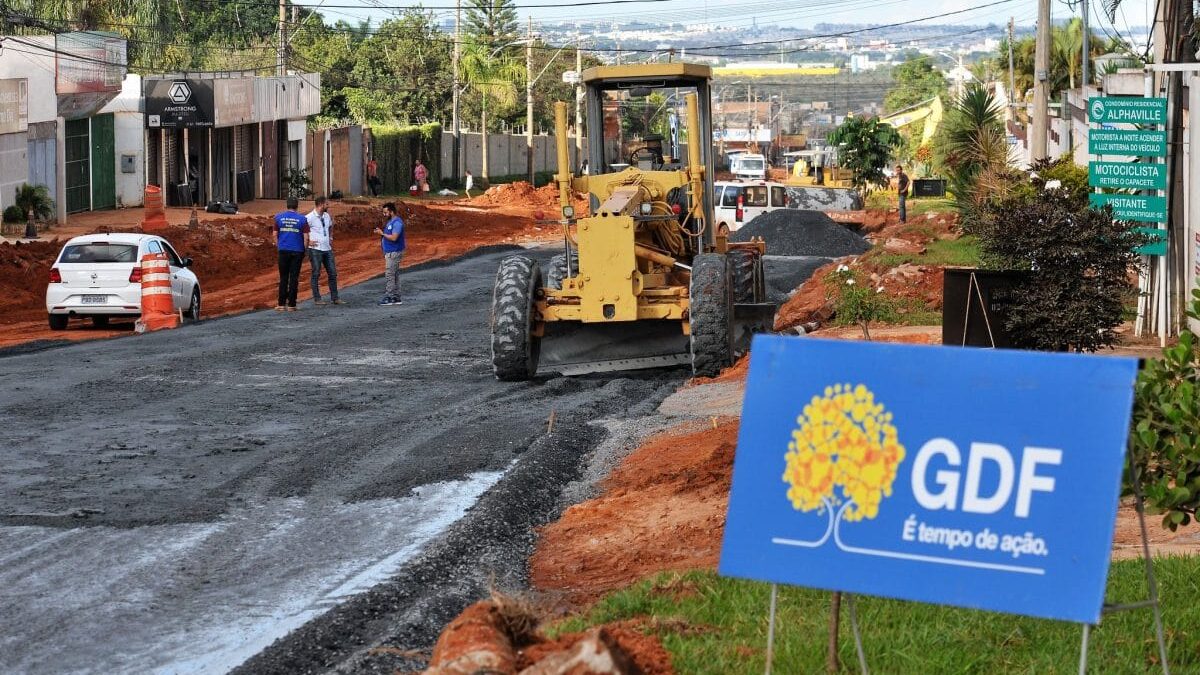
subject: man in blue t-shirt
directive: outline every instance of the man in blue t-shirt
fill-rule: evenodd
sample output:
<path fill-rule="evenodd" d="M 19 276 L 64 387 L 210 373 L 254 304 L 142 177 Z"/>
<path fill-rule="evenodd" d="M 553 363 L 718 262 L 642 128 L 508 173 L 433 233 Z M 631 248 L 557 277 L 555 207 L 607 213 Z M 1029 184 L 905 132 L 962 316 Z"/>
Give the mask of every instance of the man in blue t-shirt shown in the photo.
<path fill-rule="evenodd" d="M 297 197 L 288 197 L 286 203 L 287 209 L 274 217 L 273 234 L 278 250 L 279 283 L 277 311 L 296 311 L 296 302 L 300 272 L 305 251 L 309 244 L 309 225 L 306 217 L 297 212 L 298 202 Z"/>
<path fill-rule="evenodd" d="M 406 246 L 403 221 L 398 215 L 395 203 L 389 202 L 383 206 L 384 213 L 389 218 L 383 229 L 375 228 L 374 233 L 381 236 L 381 242 L 385 263 L 385 295 L 378 304 L 382 306 L 403 304 L 400 297 L 400 282 L 399 277 L 401 260 Z"/>

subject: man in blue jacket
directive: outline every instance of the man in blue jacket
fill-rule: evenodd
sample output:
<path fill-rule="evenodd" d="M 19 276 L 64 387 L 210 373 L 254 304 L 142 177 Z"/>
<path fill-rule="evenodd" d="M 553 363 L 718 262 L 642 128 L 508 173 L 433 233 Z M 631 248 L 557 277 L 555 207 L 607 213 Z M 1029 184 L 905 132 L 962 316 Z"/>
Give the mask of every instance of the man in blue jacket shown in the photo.
<path fill-rule="evenodd" d="M 400 295 L 400 282 L 399 278 L 401 261 L 406 246 L 403 221 L 398 215 L 395 203 L 389 202 L 383 206 L 384 213 L 389 218 L 383 229 L 375 228 L 374 233 L 381 236 L 381 244 L 385 262 L 385 295 L 378 304 L 382 306 L 403 304 Z"/>
<path fill-rule="evenodd" d="M 288 197 L 286 202 L 287 210 L 276 215 L 274 219 L 273 232 L 274 240 L 278 250 L 279 282 L 277 311 L 296 311 L 296 303 L 301 266 L 309 241 L 309 225 L 306 217 L 296 212 L 299 200 L 295 197 Z"/>

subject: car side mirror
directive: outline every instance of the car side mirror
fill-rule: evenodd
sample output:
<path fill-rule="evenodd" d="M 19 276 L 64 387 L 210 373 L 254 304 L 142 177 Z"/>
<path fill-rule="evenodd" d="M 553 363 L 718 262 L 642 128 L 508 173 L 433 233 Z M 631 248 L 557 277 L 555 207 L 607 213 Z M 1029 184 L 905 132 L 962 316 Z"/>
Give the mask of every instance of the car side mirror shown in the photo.
<path fill-rule="evenodd" d="M 188 268 L 192 266 L 194 262 L 193 258 L 189 257 L 184 257 L 181 261 L 181 267 Z"/>

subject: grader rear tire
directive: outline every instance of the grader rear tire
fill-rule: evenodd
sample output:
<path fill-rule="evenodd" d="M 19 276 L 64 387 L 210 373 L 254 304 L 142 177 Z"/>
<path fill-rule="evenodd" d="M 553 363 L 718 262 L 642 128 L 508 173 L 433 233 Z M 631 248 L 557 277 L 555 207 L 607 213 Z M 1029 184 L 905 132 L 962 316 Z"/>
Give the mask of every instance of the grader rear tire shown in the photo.
<path fill-rule="evenodd" d="M 762 257 L 755 251 L 746 249 L 733 249 L 728 252 L 727 258 L 732 280 L 734 302 L 738 304 L 750 304 L 763 302 L 765 297 L 765 280 Z"/>
<path fill-rule="evenodd" d="M 691 277 L 689 314 L 692 369 L 695 377 L 712 377 L 731 364 L 733 352 L 733 290 L 726 256 L 719 254 L 702 254 L 694 257 Z"/>
<path fill-rule="evenodd" d="M 524 381 L 534 376 L 537 371 L 540 347 L 540 339 L 531 334 L 535 296 L 542 283 L 540 267 L 533 259 L 521 256 L 513 256 L 502 260 L 496 276 L 492 309 L 492 361 L 494 374 L 500 381 Z"/>

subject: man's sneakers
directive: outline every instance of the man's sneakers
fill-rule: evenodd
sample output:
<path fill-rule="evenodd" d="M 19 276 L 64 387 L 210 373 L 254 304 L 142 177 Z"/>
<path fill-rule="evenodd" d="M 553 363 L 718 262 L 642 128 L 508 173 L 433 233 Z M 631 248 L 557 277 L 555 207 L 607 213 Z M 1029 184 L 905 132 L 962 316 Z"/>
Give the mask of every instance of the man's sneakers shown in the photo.
<path fill-rule="evenodd" d="M 332 300 L 332 304 L 337 305 L 343 305 L 347 304 L 346 301 L 339 299 L 334 299 L 336 300 Z"/>
<path fill-rule="evenodd" d="M 284 305 L 278 305 L 273 309 L 278 312 L 283 312 L 287 310 L 287 307 Z"/>
<path fill-rule="evenodd" d="M 319 306 L 324 306 L 329 304 L 329 303 L 319 298 L 314 300 L 314 305 Z"/>
<path fill-rule="evenodd" d="M 398 305 L 402 304 L 402 300 L 399 298 L 394 298 L 389 296 L 385 296 L 378 304 L 379 306 L 383 306 Z"/>

